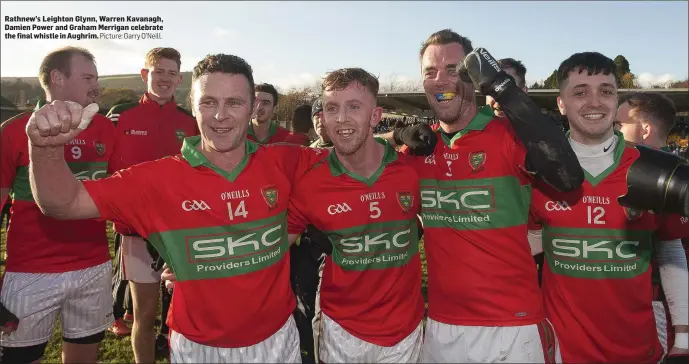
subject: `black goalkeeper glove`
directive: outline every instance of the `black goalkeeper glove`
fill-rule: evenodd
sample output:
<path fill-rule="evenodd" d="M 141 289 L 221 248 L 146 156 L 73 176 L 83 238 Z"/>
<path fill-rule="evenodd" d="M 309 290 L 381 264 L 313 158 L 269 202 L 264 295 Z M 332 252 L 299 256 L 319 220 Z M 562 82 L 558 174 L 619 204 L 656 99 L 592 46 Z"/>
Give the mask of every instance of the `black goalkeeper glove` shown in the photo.
<path fill-rule="evenodd" d="M 424 123 L 398 128 L 393 131 L 393 140 L 398 145 L 406 145 L 409 149 L 409 155 L 426 156 L 431 155 L 435 148 L 437 141 L 436 133 L 432 130 L 430 126 Z"/>
<path fill-rule="evenodd" d="M 477 90 L 484 95 L 493 97 L 499 104 L 527 152 L 525 167 L 531 172 L 535 172 L 537 177 L 549 184 L 561 192 L 571 191 L 580 187 L 584 180 L 584 172 L 566 136 L 561 130 L 557 121 L 542 113 L 540 107 L 522 90 L 518 87 L 513 78 L 503 71 L 497 61 L 483 48 L 478 48 L 468 54 L 462 62 L 457 67 L 462 82 L 471 82 Z"/>

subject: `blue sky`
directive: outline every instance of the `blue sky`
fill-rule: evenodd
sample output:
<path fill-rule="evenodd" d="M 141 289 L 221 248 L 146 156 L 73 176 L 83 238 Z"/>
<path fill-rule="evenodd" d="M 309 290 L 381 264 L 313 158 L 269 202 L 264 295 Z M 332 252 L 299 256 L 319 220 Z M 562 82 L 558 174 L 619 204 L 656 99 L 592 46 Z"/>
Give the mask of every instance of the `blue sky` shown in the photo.
<path fill-rule="evenodd" d="M 313 83 L 327 71 L 342 67 L 361 67 L 379 76 L 382 83 L 391 78 L 418 80 L 420 76 L 418 53 L 420 45 L 432 32 L 448 27 L 470 38 L 475 46 L 485 47 L 497 58 L 512 57 L 523 61 L 528 68 L 527 79 L 529 83 L 546 78 L 568 56 L 579 51 L 598 51 L 612 58 L 622 53 L 629 60 L 632 70 L 643 82 L 685 78 L 689 75 L 687 1 L 655 2 L 596 2 L 590 1 L 568 2 L 418 2 L 406 1 L 384 2 L 166 2 L 14 2 L 2 1 L 2 31 L 0 72 L 2 76 L 35 76 L 42 57 L 51 49 L 70 43 L 65 40 L 5 40 L 5 16 L 59 15 L 68 16 L 125 16 L 161 16 L 164 20 L 163 40 L 83 40 L 70 42 L 87 48 L 95 54 L 101 75 L 136 73 L 142 67 L 145 51 L 156 46 L 176 47 L 183 55 L 182 70 L 190 70 L 196 62 L 208 53 L 232 53 L 244 58 L 254 67 L 256 81 L 273 83 L 283 88 Z"/>

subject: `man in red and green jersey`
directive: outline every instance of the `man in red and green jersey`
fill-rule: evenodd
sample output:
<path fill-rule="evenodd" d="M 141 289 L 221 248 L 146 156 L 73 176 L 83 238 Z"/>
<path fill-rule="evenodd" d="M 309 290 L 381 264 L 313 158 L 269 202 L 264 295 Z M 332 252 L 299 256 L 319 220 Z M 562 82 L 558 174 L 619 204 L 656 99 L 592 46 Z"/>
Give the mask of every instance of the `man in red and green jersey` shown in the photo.
<path fill-rule="evenodd" d="M 563 194 L 544 186 L 535 191 L 532 202 L 533 227 L 541 226 L 545 263 L 542 283 L 546 313 L 559 335 L 563 362 L 658 362 L 664 354 L 657 335 L 653 309 L 649 261 L 653 244 L 678 244 L 683 232 L 670 226 L 677 216 L 662 216 L 621 206 L 617 198 L 627 193 L 627 173 L 631 164 L 639 158 L 639 151 L 631 144 L 625 144 L 622 134 L 613 129 L 618 102 L 615 62 L 599 53 L 588 52 L 574 54 L 560 65 L 557 74 L 560 91 L 558 105 L 562 114 L 567 116 L 570 124 L 570 142 L 586 174 L 586 180 L 581 188 Z M 680 250 L 678 257 L 683 259 L 684 283 L 686 287 L 686 260 Z"/>
<path fill-rule="evenodd" d="M 533 176 L 527 162 L 531 165 L 544 154 L 535 146 L 548 145 L 553 156 L 566 154 L 568 145 L 553 122 L 541 125 L 543 114 L 505 73 L 496 71 L 497 61 L 477 67 L 471 83 L 465 82 L 456 69 L 468 59 L 479 61 L 478 50 L 474 51 L 470 40 L 448 29 L 434 33 L 428 38 L 420 51 L 424 89 L 430 105 L 440 122 L 436 134 L 439 141 L 430 155 L 424 158 L 414 158 L 420 178 L 421 216 L 424 227 L 424 241 L 428 267 L 428 316 L 421 362 L 550 362 L 557 358 L 555 334 L 545 317 L 535 264 L 527 238 L 527 226 Z M 543 137 L 526 149 L 523 133 L 517 134 L 513 121 L 496 117 L 489 105 L 479 109 L 476 103 L 475 90 L 480 90 L 493 79 L 482 74 L 491 70 L 505 79 L 497 89 L 510 85 L 512 92 L 520 92 L 521 114 L 513 115 L 514 100 L 491 94 L 500 104 L 504 112 Z M 542 178 L 549 172 L 534 168 Z M 493 59 L 485 51 L 480 59 Z M 561 165 L 573 165 L 563 160 Z"/>
<path fill-rule="evenodd" d="M 177 154 L 185 137 L 199 135 L 195 119 L 189 112 L 176 104 L 175 92 L 183 80 L 180 71 L 182 55 L 174 48 L 154 48 L 146 53 L 144 67 L 140 72 L 147 90 L 137 103 L 118 104 L 112 107 L 107 116 L 115 123 L 117 130 L 114 157 L 109 169 L 111 173 L 128 168 L 137 164 Z M 131 333 L 134 357 L 137 362 L 151 362 L 155 360 L 153 330 L 161 295 L 160 282 L 160 272 L 155 272 L 151 266 L 154 259 L 147 248 L 147 244 L 138 232 L 117 222 L 114 227 L 119 248 L 118 275 L 115 280 L 120 279 L 130 285 L 133 305 L 137 307 L 137 313 L 134 317 Z M 114 311 L 116 322 L 110 330 L 117 334 L 128 333 L 123 319 L 124 311 L 122 304 L 124 293 L 122 287 L 116 287 Z M 167 335 L 166 328 L 162 325 L 160 334 Z M 167 344 L 167 339 L 161 337 L 157 342 Z M 161 314 L 167 311 L 167 306 L 163 303 Z M 162 290 L 163 297 L 167 296 L 167 290 Z"/>
<path fill-rule="evenodd" d="M 220 54 L 208 56 L 197 64 L 192 75 L 191 97 L 201 136 L 186 138 L 180 155 L 140 164 L 116 173 L 110 178 L 82 184 L 71 176 L 61 156 L 53 151 L 78 134 L 74 125 L 80 117 L 80 107 L 56 102 L 53 106 L 61 116 L 69 106 L 72 118 L 58 119 L 55 110 L 42 109 L 33 114 L 27 129 L 30 141 L 32 187 L 38 192 L 37 203 L 46 214 L 62 219 L 101 218 L 125 224 L 150 240 L 178 277 L 168 317 L 170 331 L 170 354 L 172 362 L 300 362 L 299 340 L 292 316 L 296 301 L 290 288 L 287 231 L 287 208 L 293 180 L 297 180 L 301 164 L 312 165 L 321 157 L 316 150 L 294 146 L 258 146 L 246 138 L 255 95 L 251 67 L 240 57 Z"/>
<path fill-rule="evenodd" d="M 277 121 L 271 120 L 277 111 L 279 94 L 273 85 L 265 83 L 256 85 L 255 90 L 256 101 L 255 112 L 248 130 L 248 139 L 259 144 L 271 144 L 285 142 L 292 137 L 290 131 L 278 125 Z"/>
<path fill-rule="evenodd" d="M 27 112 L 5 122 L 0 127 L 0 204 L 4 203 L 9 193 L 12 201 L 7 238 L 7 260 L 1 299 L 2 303 L 22 320 L 16 332 L 2 340 L 3 361 L 12 362 L 31 362 L 40 360 L 53 333 L 56 317 L 60 315 L 63 336 L 62 357 L 66 362 L 96 362 L 99 344 L 104 336 L 104 332 L 112 322 L 112 302 L 110 295 L 111 266 L 105 222 L 93 220 L 61 221 L 43 215 L 36 203 L 29 182 L 29 141 L 25 130 L 32 114 Z M 39 80 L 46 93 L 46 101 L 70 100 L 84 106 L 93 103 L 98 95 L 98 74 L 93 54 L 83 48 L 67 47 L 53 51 L 44 58 L 40 67 Z M 114 125 L 102 115 L 96 114 L 89 129 L 54 150 L 65 162 L 65 173 L 77 180 L 93 180 L 105 177 L 114 146 Z M 35 110 L 51 107 L 40 101 Z"/>
<path fill-rule="evenodd" d="M 320 362 L 331 363 L 361 362 L 372 363 L 385 362 L 418 363 L 422 340 L 422 318 L 424 314 L 424 302 L 421 292 L 421 268 L 418 246 L 417 214 L 419 210 L 419 187 L 417 174 L 389 144 L 374 140 L 372 130 L 380 121 L 383 109 L 376 106 L 378 80 L 361 68 L 345 68 L 328 73 L 323 82 L 324 126 L 334 146 L 326 162 L 316 166 L 297 182 L 291 199 L 289 231 L 293 240 L 311 223 L 332 241 L 332 254 L 326 258 L 320 293 L 321 321 L 318 358 Z"/>
<path fill-rule="evenodd" d="M 677 242 L 662 244 L 656 244 L 652 247 L 651 260 L 653 291 L 653 303 L 659 339 L 666 353 L 670 356 L 689 355 L 689 349 L 688 344 L 683 344 L 689 335 L 689 328 L 686 324 L 689 320 L 687 296 L 687 281 L 680 279 L 682 275 L 686 276 L 687 272 L 679 267 L 682 262 L 671 260 L 681 258 L 684 247 Z M 657 149 L 668 151 L 667 145 L 668 137 L 674 124 L 676 112 L 676 108 L 672 100 L 661 94 L 649 92 L 634 92 L 622 96 L 614 125 L 624 135 L 624 140 Z M 674 219 L 674 229 L 681 229 L 685 231 L 682 237 L 689 237 L 689 223 L 687 217 L 680 219 Z M 678 344 L 674 345 L 675 332 L 679 337 Z"/>

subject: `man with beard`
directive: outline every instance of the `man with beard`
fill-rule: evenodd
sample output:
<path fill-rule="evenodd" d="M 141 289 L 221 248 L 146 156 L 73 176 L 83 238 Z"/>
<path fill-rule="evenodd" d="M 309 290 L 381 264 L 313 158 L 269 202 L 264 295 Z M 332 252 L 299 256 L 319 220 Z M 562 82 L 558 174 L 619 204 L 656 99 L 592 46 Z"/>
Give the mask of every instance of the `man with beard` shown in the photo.
<path fill-rule="evenodd" d="M 433 34 L 423 43 L 420 53 L 424 89 L 430 106 L 440 122 L 436 132 L 439 142 L 429 156 L 417 163 L 421 181 L 421 216 L 424 227 L 424 241 L 428 265 L 428 315 L 421 362 L 549 362 L 556 359 L 556 340 L 551 326 L 546 320 L 534 261 L 527 237 L 528 211 L 533 177 L 545 180 L 563 190 L 575 189 L 581 182 L 583 174 L 563 134 L 518 87 L 485 50 L 474 51 L 470 40 L 446 28 Z M 509 118 L 496 118 L 489 104 L 479 109 L 476 103 L 475 89 L 498 100 Z M 473 64 L 470 84 L 458 70 L 458 66 L 466 67 L 469 55 Z M 508 90 L 511 100 L 499 97 L 496 90 Z M 488 76 L 489 71 L 499 75 Z"/>
<path fill-rule="evenodd" d="M 196 122 L 189 112 L 176 104 L 175 92 L 182 81 L 180 52 L 172 48 L 154 48 L 147 53 L 145 59 L 145 67 L 141 69 L 141 78 L 147 86 L 147 91 L 137 103 L 120 104 L 113 107 L 108 114 L 117 127 L 116 142 L 113 161 L 109 169 L 110 174 L 140 163 L 151 161 L 178 153 L 185 137 L 199 135 Z M 166 315 L 169 304 L 169 294 L 160 281 L 160 272 L 154 271 L 151 266 L 157 257 L 149 242 L 145 241 L 136 230 L 117 222 L 114 227 L 119 245 L 119 274 L 114 278 L 129 282 L 134 309 L 131 341 L 136 363 L 154 362 L 156 346 L 164 354 L 167 341 L 167 327 L 163 324 L 158 341 L 153 334 L 154 324 L 161 295 L 164 298 L 161 315 Z M 122 316 L 124 312 L 119 304 L 116 293 L 115 300 L 116 323 L 112 330 L 117 334 L 123 332 Z M 166 317 L 161 317 L 163 323 Z"/>
<path fill-rule="evenodd" d="M 112 323 L 112 300 L 109 287 L 112 273 L 105 222 L 94 220 L 60 221 L 43 215 L 34 199 L 39 197 L 29 187 L 29 168 L 31 147 L 25 131 L 32 114 L 27 112 L 6 121 L 0 127 L 0 203 L 4 202 L 9 194 L 12 199 L 12 206 L 7 234 L 7 258 L 0 299 L 3 305 L 20 319 L 17 331 L 2 340 L 3 361 L 11 363 L 28 363 L 40 360 L 53 333 L 55 321 L 59 314 L 62 327 L 62 358 L 64 362 L 97 362 L 99 344 L 104 337 L 105 331 Z M 39 73 L 39 80 L 47 98 L 38 102 L 35 110 L 53 108 L 48 103 L 61 103 L 68 100 L 84 107 L 94 102 L 98 95 L 98 73 L 93 54 L 84 49 L 75 47 L 66 47 L 52 52 L 43 59 Z M 93 180 L 105 177 L 114 147 L 115 128 L 107 118 L 96 113 L 90 129 L 79 135 L 66 140 L 52 151 L 62 159 L 64 173 L 74 180 Z"/>
<path fill-rule="evenodd" d="M 424 303 L 421 293 L 421 268 L 418 246 L 417 214 L 419 210 L 419 180 L 412 164 L 406 163 L 407 156 L 398 154 L 391 145 L 374 139 L 373 130 L 382 117 L 382 108 L 377 107 L 378 79 L 361 68 L 344 68 L 329 73 L 323 80 L 323 125 L 334 146 L 326 162 L 314 166 L 295 186 L 290 203 L 290 240 L 311 224 L 332 242 L 332 254 L 326 257 L 320 294 L 321 320 L 319 331 L 318 360 L 325 363 L 380 362 L 418 363 L 422 340 L 422 322 Z"/>
<path fill-rule="evenodd" d="M 562 193 L 544 185 L 534 190 L 532 205 L 533 228 L 542 227 L 542 245 L 545 257 L 542 286 L 546 313 L 559 335 L 563 362 L 636 362 L 657 363 L 663 356 L 663 349 L 658 338 L 652 303 L 650 260 L 651 250 L 654 245 L 662 250 L 663 259 L 659 261 L 661 275 L 666 268 L 680 271 L 665 291 L 677 299 L 674 325 L 687 325 L 687 264 L 679 239 L 687 233 L 681 229 L 680 216 L 654 214 L 620 205 L 618 198 L 628 192 L 627 176 L 631 166 L 641 154 L 634 144 L 626 143 L 622 134 L 614 129 L 613 124 L 618 108 L 618 95 L 615 62 L 597 52 L 576 53 L 561 63 L 557 72 L 559 89 L 558 106 L 562 115 L 567 115 L 570 125 L 569 140 L 585 172 L 586 180 L 579 189 Z M 685 342 L 674 346 L 687 349 Z M 623 104 L 619 112 L 629 112 Z M 670 261 L 674 267 L 662 267 Z M 669 293 L 668 288 L 680 290 Z M 537 235 L 529 234 L 532 241 Z"/>

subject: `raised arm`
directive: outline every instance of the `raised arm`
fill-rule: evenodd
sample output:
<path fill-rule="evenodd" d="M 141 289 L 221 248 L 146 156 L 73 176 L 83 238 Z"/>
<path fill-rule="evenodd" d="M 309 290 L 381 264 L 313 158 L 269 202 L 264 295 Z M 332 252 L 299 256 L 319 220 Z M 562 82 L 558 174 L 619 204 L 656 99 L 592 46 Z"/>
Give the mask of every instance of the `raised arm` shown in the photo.
<path fill-rule="evenodd" d="M 29 140 L 29 176 L 32 193 L 37 204 L 43 213 L 48 216 L 59 219 L 76 219 L 97 218 L 101 216 L 94 202 L 81 183 L 73 175 L 64 158 L 64 145 L 78 135 L 82 130 L 86 129 L 91 120 L 98 110 L 98 104 L 92 104 L 85 108 L 76 103 L 67 101 L 53 101 L 32 114 L 26 129 Z"/>

